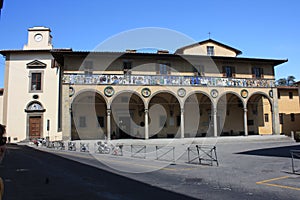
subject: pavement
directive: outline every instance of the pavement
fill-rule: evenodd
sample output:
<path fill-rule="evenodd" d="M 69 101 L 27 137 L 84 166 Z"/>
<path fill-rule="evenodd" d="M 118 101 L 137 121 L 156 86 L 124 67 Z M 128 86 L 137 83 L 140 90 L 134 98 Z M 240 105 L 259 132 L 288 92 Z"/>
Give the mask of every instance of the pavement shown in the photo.
<path fill-rule="evenodd" d="M 137 181 L 84 164 L 52 154 L 34 149 L 26 146 L 8 145 L 5 157 L 0 167 L 0 176 L 3 178 L 5 186 L 4 200 L 21 200 L 26 199 L 30 200 L 77 199 L 89 199 L 93 200 L 100 199 L 161 199 L 194 199 L 184 195 L 169 191 Z"/>
<path fill-rule="evenodd" d="M 151 140 L 147 141 L 127 140 L 112 141 L 124 145 L 123 156 L 118 156 L 95 153 L 95 146 L 90 144 L 90 152 L 81 152 L 77 151 L 59 150 L 41 147 L 34 147 L 16 146 L 34 154 L 39 153 L 39 163 L 48 163 L 42 168 L 46 171 L 54 165 L 47 162 L 49 156 L 60 160 L 59 162 L 55 162 L 54 167 L 63 160 L 66 162 L 74 162 L 67 166 L 60 166 L 60 170 L 67 171 L 80 163 L 84 166 L 99 170 L 92 176 L 97 176 L 98 173 L 108 173 L 117 176 L 116 180 L 122 177 L 132 181 L 136 181 L 137 185 L 141 184 L 158 189 L 173 195 L 184 195 L 178 199 L 187 198 L 210 199 L 298 199 L 300 194 L 300 175 L 292 174 L 290 151 L 292 149 L 300 150 L 300 145 L 289 138 L 278 136 L 272 137 L 248 136 L 250 137 L 222 138 L 213 138 L 193 140 L 187 139 L 181 140 L 177 139 L 173 140 Z M 216 162 L 205 162 L 201 164 L 197 163 L 198 159 L 195 159 L 194 164 L 188 163 L 188 157 L 187 148 L 195 146 L 197 144 L 208 146 L 216 146 L 218 167 Z M 95 199 L 140 199 L 141 196 L 131 196 L 124 192 L 132 192 L 128 185 L 118 184 L 120 186 L 115 192 L 121 191 L 125 195 L 114 196 L 114 198 L 104 197 Z M 169 151 L 162 159 L 157 160 L 156 145 L 165 148 L 159 155 Z M 8 188 L 13 181 L 9 176 L 5 182 Z M 142 192 L 143 199 L 151 196 L 147 188 L 147 192 Z M 92 182 L 91 184 L 88 178 L 79 184 L 88 184 L 92 185 L 97 183 Z M 155 197 L 159 199 L 171 198 L 171 196 L 159 195 Z M 61 183 L 61 187 L 69 188 L 72 184 Z M 132 153 L 130 144 L 134 144 L 137 149 Z M 88 195 L 91 192 L 83 186 L 84 194 Z M 295 160 L 296 167 L 300 166 L 300 159 Z M 61 174 L 54 170 L 52 175 L 55 180 L 56 173 Z M 64 177 L 62 173 L 63 179 L 72 178 L 72 175 Z M 67 188 L 65 194 L 73 193 Z M 25 156 L 24 153 L 18 152 L 20 157 Z M 80 173 L 74 177 L 82 178 Z M 78 145 L 81 143 L 88 141 L 77 141 Z M 144 153 L 143 146 L 146 146 L 146 153 Z M 1 167 L 0 175 L 3 176 Z M 140 189 L 134 189 L 135 193 Z M 29 160 L 29 158 L 24 158 L 24 160 Z M 171 150 L 173 146 L 175 151 Z M 9 169 L 9 165 L 5 168 Z M 69 199 L 65 197 L 61 199 Z"/>

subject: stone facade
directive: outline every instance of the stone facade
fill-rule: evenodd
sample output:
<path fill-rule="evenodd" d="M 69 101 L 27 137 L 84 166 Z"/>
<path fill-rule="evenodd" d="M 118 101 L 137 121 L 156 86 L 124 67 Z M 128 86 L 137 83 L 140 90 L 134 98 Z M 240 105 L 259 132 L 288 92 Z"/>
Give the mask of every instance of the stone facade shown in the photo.
<path fill-rule="evenodd" d="M 82 52 L 69 49 L 53 49 L 50 29 L 42 27 L 35 27 L 28 30 L 28 41 L 23 50 L 2 50 L 1 52 L 6 58 L 6 70 L 5 79 L 3 121 L 6 125 L 12 142 L 32 139 L 36 137 L 47 137 L 51 140 L 104 139 L 140 138 L 144 139 L 177 137 L 175 138 L 214 136 L 266 134 L 280 134 L 278 96 L 274 81 L 274 67 L 288 60 L 247 58 L 237 57 L 243 52 L 213 40 L 208 40 L 181 48 L 173 54 L 167 52 L 149 53 L 138 53 L 134 51 L 121 53 L 107 52 Z"/>

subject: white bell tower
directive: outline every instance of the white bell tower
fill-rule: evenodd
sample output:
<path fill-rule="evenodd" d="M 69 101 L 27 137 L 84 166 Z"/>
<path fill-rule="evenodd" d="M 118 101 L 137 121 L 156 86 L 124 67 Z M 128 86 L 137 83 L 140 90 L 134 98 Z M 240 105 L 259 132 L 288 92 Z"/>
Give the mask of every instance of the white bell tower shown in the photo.
<path fill-rule="evenodd" d="M 34 27 L 28 29 L 28 43 L 25 45 L 24 46 L 23 50 L 36 50 L 51 49 L 53 48 L 52 43 L 51 29 L 44 27 Z"/>

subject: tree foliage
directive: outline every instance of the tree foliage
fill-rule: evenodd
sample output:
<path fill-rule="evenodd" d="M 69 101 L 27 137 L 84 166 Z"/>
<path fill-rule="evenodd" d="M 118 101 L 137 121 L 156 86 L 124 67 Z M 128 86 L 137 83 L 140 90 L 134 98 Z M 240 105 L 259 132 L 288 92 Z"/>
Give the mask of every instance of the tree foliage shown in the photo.
<path fill-rule="evenodd" d="M 293 86 L 295 82 L 295 77 L 291 75 L 291 76 L 286 77 L 288 78 L 281 78 L 276 81 L 276 85 L 279 86 Z"/>

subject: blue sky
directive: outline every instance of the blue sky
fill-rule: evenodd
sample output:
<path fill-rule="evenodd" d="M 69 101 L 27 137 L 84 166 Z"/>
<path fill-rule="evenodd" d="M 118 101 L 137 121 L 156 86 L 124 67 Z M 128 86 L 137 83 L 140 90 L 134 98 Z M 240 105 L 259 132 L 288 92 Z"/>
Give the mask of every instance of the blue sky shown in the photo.
<path fill-rule="evenodd" d="M 300 16 L 300 0 L 250 0 L 225 0 L 190 0 L 182 1 L 174 0 L 170 1 L 156 0 L 147 1 L 139 0 L 111 0 L 107 1 L 97 0 L 53 0 L 49 1 L 33 0 L 5 0 L 0 22 L 0 49 L 21 49 L 27 41 L 27 28 L 35 26 L 45 26 L 51 28 L 54 48 L 65 48 L 70 47 L 76 50 L 92 50 L 100 43 L 108 38 L 121 32 L 137 28 L 148 27 L 160 27 L 174 30 L 187 35 L 197 41 L 208 39 L 208 32 L 212 33 L 211 38 L 244 51 L 242 57 L 253 57 L 289 59 L 289 62 L 276 68 L 276 79 L 290 75 L 294 75 L 296 80 L 300 80 L 300 60 L 299 56 L 300 32 L 299 24 Z M 3 87 L 4 61 L 1 57 L 0 62 L 0 87 Z"/>

